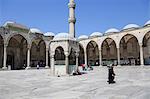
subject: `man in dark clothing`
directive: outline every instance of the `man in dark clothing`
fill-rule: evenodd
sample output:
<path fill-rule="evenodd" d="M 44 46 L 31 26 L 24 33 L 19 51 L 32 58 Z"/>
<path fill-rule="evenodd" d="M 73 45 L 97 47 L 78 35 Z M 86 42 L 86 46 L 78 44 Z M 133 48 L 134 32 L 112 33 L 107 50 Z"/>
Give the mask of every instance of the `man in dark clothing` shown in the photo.
<path fill-rule="evenodd" d="M 108 67 L 108 83 L 110 84 L 115 83 L 114 78 L 115 78 L 115 74 L 113 69 L 113 65 L 109 66 Z"/>

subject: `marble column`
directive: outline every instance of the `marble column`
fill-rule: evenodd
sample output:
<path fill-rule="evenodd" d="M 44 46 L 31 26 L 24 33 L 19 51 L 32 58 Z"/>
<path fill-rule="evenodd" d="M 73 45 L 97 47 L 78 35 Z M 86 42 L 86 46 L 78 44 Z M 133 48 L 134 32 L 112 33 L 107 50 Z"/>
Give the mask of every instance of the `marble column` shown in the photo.
<path fill-rule="evenodd" d="M 30 53 L 31 47 L 32 46 L 28 45 L 27 54 L 27 65 L 26 70 L 30 69 L 31 68 L 30 65 Z"/>
<path fill-rule="evenodd" d="M 85 66 L 87 66 L 87 55 L 86 50 L 84 50 L 84 54 L 85 62 Z"/>
<path fill-rule="evenodd" d="M 76 66 L 75 71 L 78 71 L 78 65 L 79 67 L 78 60 L 79 54 L 80 53 L 76 52 Z"/>
<path fill-rule="evenodd" d="M 69 74 L 69 61 L 68 56 L 69 58 L 69 53 L 67 53 L 69 52 L 65 53 L 65 62 L 66 70 L 66 74 Z"/>
<path fill-rule="evenodd" d="M 144 61 L 143 52 L 143 48 L 141 43 L 140 45 L 140 62 L 141 66 L 144 66 Z"/>
<path fill-rule="evenodd" d="M 6 63 L 7 61 L 7 46 L 8 45 L 4 44 L 4 54 L 3 65 L 2 69 L 5 70 L 7 69 Z"/>
<path fill-rule="evenodd" d="M 117 48 L 117 58 L 118 66 L 120 66 L 120 48 Z"/>
<path fill-rule="evenodd" d="M 46 64 L 45 68 L 49 68 L 48 63 L 49 59 L 48 58 L 49 50 L 50 49 L 46 48 Z"/>
<path fill-rule="evenodd" d="M 51 57 L 51 71 L 54 76 L 55 74 L 55 64 L 54 55 L 51 55 L 50 59 Z"/>
<path fill-rule="evenodd" d="M 99 66 L 102 66 L 102 50 L 100 48 L 99 53 Z"/>

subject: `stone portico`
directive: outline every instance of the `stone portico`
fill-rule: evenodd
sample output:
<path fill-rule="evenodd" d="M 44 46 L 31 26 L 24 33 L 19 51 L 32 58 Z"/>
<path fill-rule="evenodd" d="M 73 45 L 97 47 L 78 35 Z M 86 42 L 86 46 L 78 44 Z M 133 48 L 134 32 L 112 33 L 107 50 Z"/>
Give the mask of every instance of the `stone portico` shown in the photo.
<path fill-rule="evenodd" d="M 82 64 L 94 66 L 98 66 L 102 67 L 112 63 L 118 66 L 143 66 L 150 65 L 150 20 L 146 22 L 143 26 L 141 26 L 134 24 L 130 24 L 126 25 L 123 29 L 119 30 L 115 28 L 111 28 L 107 30 L 103 33 L 99 32 L 93 32 L 90 36 L 84 35 L 78 36 L 80 37 L 75 37 L 75 25 L 76 21 L 75 12 L 76 5 L 74 0 L 70 0 L 68 5 L 69 9 L 69 16 L 68 20 L 69 26 L 69 33 L 59 33 L 56 35 L 51 32 L 44 33 L 37 28 L 29 28 L 26 26 L 12 21 L 8 21 L 2 26 L 0 26 L 0 68 L 5 70 L 7 69 L 14 70 L 25 69 L 36 68 L 38 64 L 40 67 L 47 68 L 51 68 L 54 74 L 70 74 L 74 71 L 76 71 L 78 66 Z"/>

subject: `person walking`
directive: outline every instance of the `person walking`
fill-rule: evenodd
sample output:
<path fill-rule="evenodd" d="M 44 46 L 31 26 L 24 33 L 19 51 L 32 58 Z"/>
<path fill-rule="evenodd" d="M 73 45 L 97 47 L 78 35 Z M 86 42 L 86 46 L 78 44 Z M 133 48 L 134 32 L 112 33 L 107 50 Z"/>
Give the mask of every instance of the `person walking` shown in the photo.
<path fill-rule="evenodd" d="M 115 83 L 114 79 L 115 77 L 114 68 L 113 70 L 114 66 L 112 63 L 109 67 L 108 65 L 108 81 L 106 81 L 110 84 Z"/>

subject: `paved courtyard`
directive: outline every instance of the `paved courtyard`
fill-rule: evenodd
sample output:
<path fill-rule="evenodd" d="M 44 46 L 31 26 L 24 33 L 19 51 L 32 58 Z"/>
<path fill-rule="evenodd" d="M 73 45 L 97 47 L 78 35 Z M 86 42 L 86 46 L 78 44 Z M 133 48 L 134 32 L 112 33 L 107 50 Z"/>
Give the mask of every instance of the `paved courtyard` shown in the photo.
<path fill-rule="evenodd" d="M 49 69 L 45 70 L 46 69 L 36 70 L 30 70 L 24 71 L 26 70 L 14 71 L 0 71 L 0 99 L 150 99 L 150 66 L 146 66 L 148 67 L 115 67 L 116 79 L 117 84 L 107 84 L 107 68 L 105 67 L 98 67 L 94 68 L 94 71 L 89 71 L 85 74 L 78 76 L 67 76 L 57 77 L 51 76 L 50 71 Z"/>

